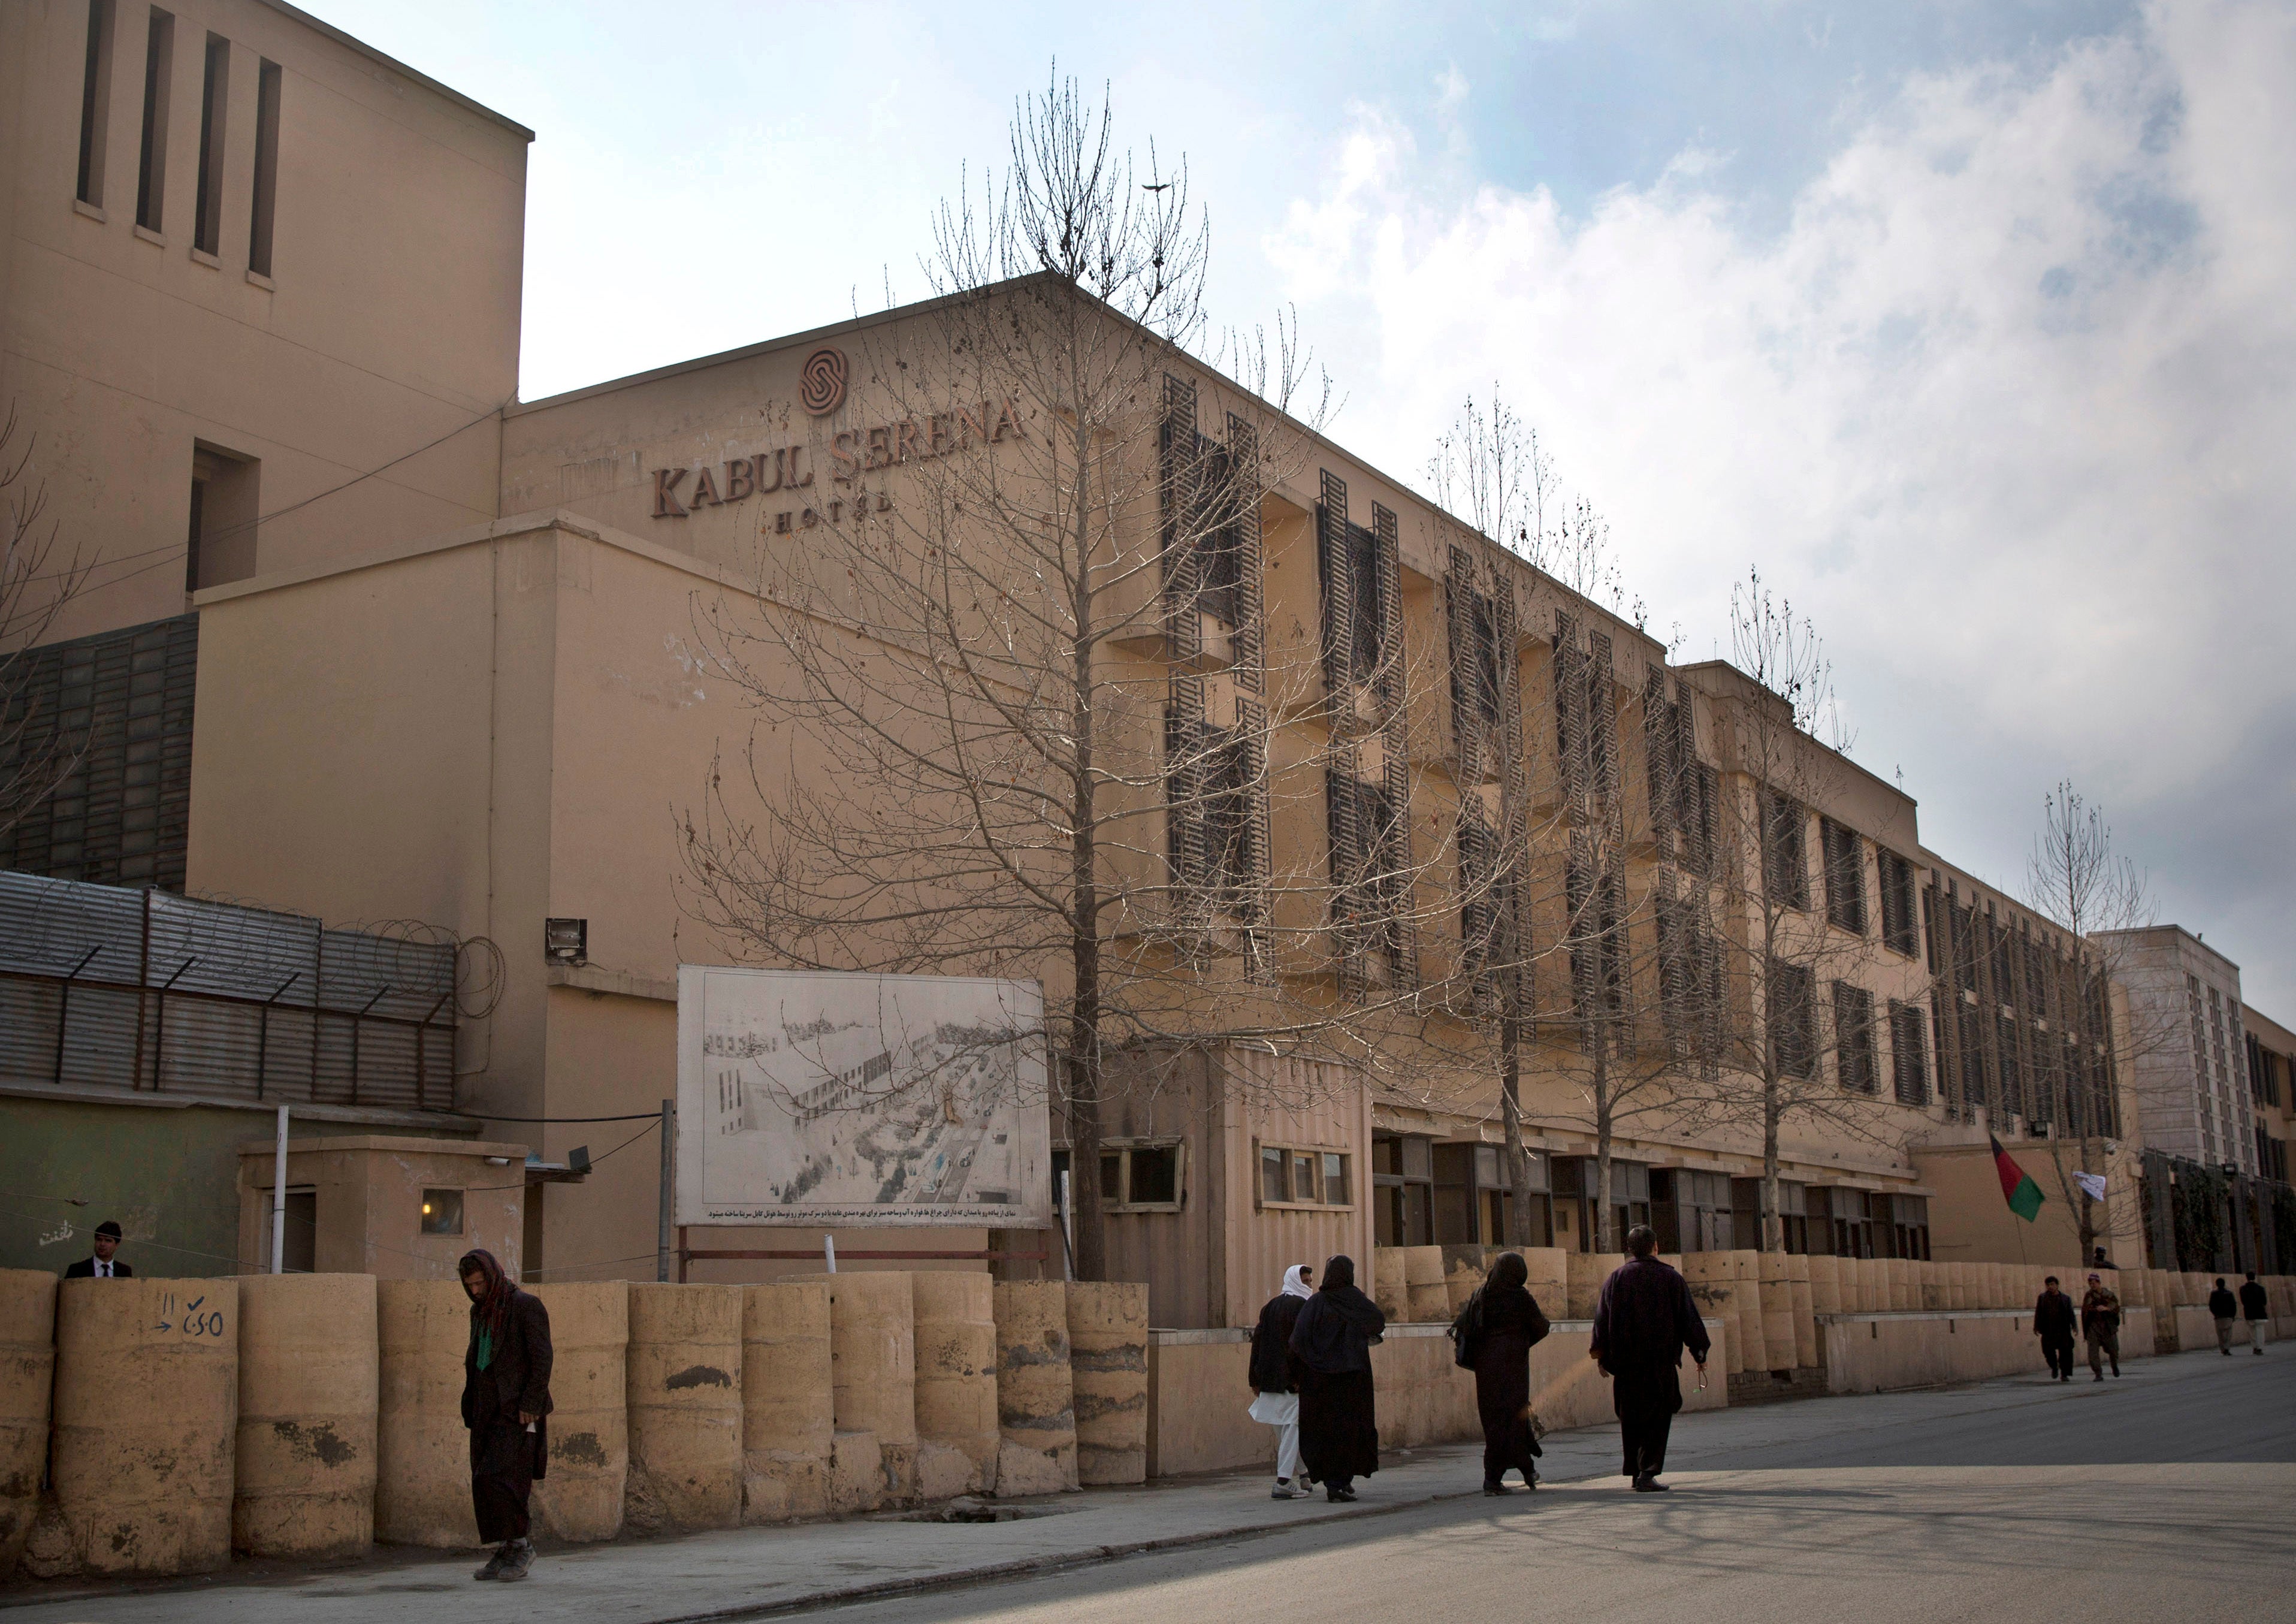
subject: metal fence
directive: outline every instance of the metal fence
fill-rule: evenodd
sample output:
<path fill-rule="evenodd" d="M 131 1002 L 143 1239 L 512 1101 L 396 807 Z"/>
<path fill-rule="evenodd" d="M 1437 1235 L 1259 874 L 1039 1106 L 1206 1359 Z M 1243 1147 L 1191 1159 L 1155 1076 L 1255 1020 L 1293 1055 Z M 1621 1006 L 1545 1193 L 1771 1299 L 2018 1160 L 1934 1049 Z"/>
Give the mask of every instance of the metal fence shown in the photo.
<path fill-rule="evenodd" d="M 0 872 L 0 1081 L 191 1094 L 259 1101 L 447 1109 L 454 1106 L 456 955 L 454 944 L 326 929 L 310 917 L 144 890 L 105 886 Z"/>

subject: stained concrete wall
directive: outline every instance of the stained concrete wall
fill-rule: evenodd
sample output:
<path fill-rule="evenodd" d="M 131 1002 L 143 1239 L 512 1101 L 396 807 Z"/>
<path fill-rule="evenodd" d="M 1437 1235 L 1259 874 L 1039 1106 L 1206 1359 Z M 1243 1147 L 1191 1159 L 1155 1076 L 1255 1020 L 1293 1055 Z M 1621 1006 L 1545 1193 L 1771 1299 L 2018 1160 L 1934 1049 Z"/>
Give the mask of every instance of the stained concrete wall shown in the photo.
<path fill-rule="evenodd" d="M 365 1274 L 252 1275 L 237 1283 L 242 1320 L 233 1541 L 236 1550 L 261 1557 L 344 1558 L 364 1554 L 373 1539 L 379 1407 L 377 1281 Z"/>
<path fill-rule="evenodd" d="M 0 1270 L 0 1582 L 12 1576 L 37 1513 L 38 1491 L 47 1464 L 54 1352 L 56 1278 L 44 1271 Z"/>
<path fill-rule="evenodd" d="M 1886 1391 L 1976 1381 L 2046 1369 L 2029 1310 L 1974 1310 L 1971 1312 L 1834 1316 L 1819 1322 L 1819 1335 L 1829 1390 L 1839 1393 Z M 2153 1310 L 2125 1308 L 2120 1341 L 2122 1360 L 2154 1356 Z"/>

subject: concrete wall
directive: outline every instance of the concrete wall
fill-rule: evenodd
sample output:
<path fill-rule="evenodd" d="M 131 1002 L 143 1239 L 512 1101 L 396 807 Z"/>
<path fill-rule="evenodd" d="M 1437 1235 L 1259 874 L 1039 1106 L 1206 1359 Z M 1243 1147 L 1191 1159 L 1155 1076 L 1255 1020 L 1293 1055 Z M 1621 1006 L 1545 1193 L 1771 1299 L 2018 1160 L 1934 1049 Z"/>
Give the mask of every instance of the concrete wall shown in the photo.
<path fill-rule="evenodd" d="M 0 1097 L 0 1186 L 86 1202 L 85 1207 L 50 1202 L 30 1218 L 0 1229 L 0 1267 L 42 1269 L 53 1274 L 89 1255 L 93 1226 L 108 1218 L 119 1222 L 127 1236 L 119 1256 L 142 1275 L 193 1277 L 240 1273 L 255 1257 L 242 1238 L 242 1196 L 235 1184 L 241 1146 L 275 1120 L 271 1107 L 195 1103 L 159 1095 L 92 1097 L 92 1091 L 64 1090 L 59 1099 L 17 1093 Z M 291 1137 L 298 1143 L 332 1133 L 439 1133 L 439 1124 L 416 1120 L 416 1113 L 322 1108 L 291 1119 Z"/>
<path fill-rule="evenodd" d="M 1840 1393 L 1884 1391 L 1982 1380 L 2024 1372 L 2044 1372 L 2046 1366 L 2027 1311 L 1976 1311 L 1952 1313 L 1829 1316 L 1819 1322 L 1821 1354 L 1830 1391 Z M 2123 1361 L 2154 1356 L 2153 1310 L 2134 1308 L 2125 1310 L 2119 1346 Z M 2077 1357 L 2086 1358 L 2085 1345 L 2076 1341 Z"/>

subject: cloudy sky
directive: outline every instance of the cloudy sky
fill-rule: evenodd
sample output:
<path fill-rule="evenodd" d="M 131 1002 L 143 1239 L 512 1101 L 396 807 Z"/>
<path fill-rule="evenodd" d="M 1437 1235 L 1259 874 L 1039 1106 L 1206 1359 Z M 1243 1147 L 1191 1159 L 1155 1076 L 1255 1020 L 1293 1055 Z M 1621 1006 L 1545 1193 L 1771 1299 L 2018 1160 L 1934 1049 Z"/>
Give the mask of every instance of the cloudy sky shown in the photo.
<path fill-rule="evenodd" d="M 1214 229 L 1217 314 L 1248 323 L 1290 303 L 1346 398 L 1334 438 L 1396 472 L 1418 469 L 1463 397 L 1498 381 L 1553 448 L 1565 482 L 1607 514 L 1631 586 L 1691 659 L 1726 651 L 1729 586 L 1757 563 L 1824 635 L 1861 763 L 1916 794 L 1930 846 L 2013 890 L 2047 789 L 2068 777 L 2106 811 L 2161 909 L 2241 963 L 2249 1001 L 2296 1026 L 2296 5 L 2230 3 L 1732 4 L 1038 6 L 472 4 L 471 0 L 306 0 L 331 21 L 532 127 L 523 394 L 529 398 L 816 324 L 915 294 L 930 209 L 971 165 L 999 161 L 1013 99 L 1060 69 L 1111 89 L 1124 137 L 1186 160 Z"/>

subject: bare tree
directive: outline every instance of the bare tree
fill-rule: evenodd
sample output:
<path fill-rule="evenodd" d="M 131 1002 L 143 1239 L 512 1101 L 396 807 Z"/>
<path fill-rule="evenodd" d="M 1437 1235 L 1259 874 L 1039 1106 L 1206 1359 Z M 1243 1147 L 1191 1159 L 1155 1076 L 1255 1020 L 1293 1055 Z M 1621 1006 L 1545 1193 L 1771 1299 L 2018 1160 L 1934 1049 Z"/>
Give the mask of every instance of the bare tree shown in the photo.
<path fill-rule="evenodd" d="M 1596 1141 L 1597 1246 L 1618 1250 L 1610 1187 L 1613 1144 L 1622 1128 L 1669 1111 L 1677 1073 L 1660 998 L 1652 877 L 1632 858 L 1650 841 L 1650 796 L 1630 803 L 1621 738 L 1635 700 L 1617 677 L 1611 640 L 1579 606 L 1583 601 L 1641 627 L 1642 605 L 1628 602 L 1605 524 L 1585 500 L 1563 501 L 1551 457 L 1493 385 L 1488 409 L 1470 398 L 1425 469 L 1430 493 L 1452 517 L 1526 562 L 1563 591 L 1532 595 L 1537 612 L 1519 607 L 1515 587 L 1455 543 L 1447 576 L 1456 773 L 1462 783 L 1488 779 L 1496 803 L 1491 816 L 1478 816 L 1479 799 L 1463 791 L 1456 841 L 1464 867 L 1492 877 L 1488 901 L 1466 926 L 1482 997 L 1474 1012 L 1496 1036 L 1500 1106 L 1513 1187 L 1529 1187 L 1520 1077 L 1526 1044 L 1534 1045 L 1541 1072 L 1562 1084 L 1541 1118 L 1582 1128 Z M 1527 623 L 1552 597 L 1553 629 L 1547 670 L 1556 733 L 1546 740 L 1521 700 L 1524 639 L 1548 640 Z M 1516 1202 L 1508 1243 L 1529 1244 L 1528 1203 Z M 1494 746 L 1505 753 L 1476 769 Z"/>
<path fill-rule="evenodd" d="M 28 433 L 18 450 L 19 417 L 12 406 L 0 429 L 0 834 L 5 834 L 76 768 L 82 746 L 59 729 L 56 718 L 43 713 L 34 685 L 34 651 L 86 583 L 91 564 L 77 552 L 62 548 L 58 522 L 48 515 L 46 487 L 32 469 L 36 439 Z"/>
<path fill-rule="evenodd" d="M 2110 824 L 2069 781 L 2045 796 L 2043 824 L 2030 854 L 2024 898 L 2029 906 L 2062 927 L 2070 938 L 2066 954 L 2048 954 L 2029 941 L 2013 945 L 2028 954 L 2021 1004 L 2046 1021 L 2063 1041 L 2039 1046 L 2027 1079 L 2027 1123 L 2047 1135 L 2043 1142 L 2059 1196 L 2078 1217 L 2082 1259 L 2087 1259 L 2110 1218 L 2077 1175 L 2101 1176 L 2107 1163 L 2107 1138 L 2118 1138 L 2113 1102 L 2120 1083 L 2136 1079 L 2139 1061 L 2161 1046 L 2171 1036 L 2134 1008 L 2124 1021 L 2113 1021 L 2109 995 L 2127 939 L 2113 933 L 2144 929 L 2154 923 L 2155 910 L 2144 877 L 2130 860 L 2114 851 Z"/>
<path fill-rule="evenodd" d="M 1897 1136 L 1881 1097 L 1874 992 L 1864 973 L 1873 966 L 1861 843 L 1819 810 L 1838 804 L 1853 775 L 1844 754 L 1851 742 L 1833 698 L 1830 664 L 1813 624 L 1770 589 L 1756 570 L 1732 595 L 1733 664 L 1744 683 L 1718 697 L 1722 768 L 1713 800 L 1718 848 L 1711 892 L 1718 925 L 1701 939 L 1702 963 L 1694 974 L 1705 1030 L 1691 1121 L 1758 1133 L 1763 1159 L 1761 1250 L 1780 1251 L 1784 1242 L 1778 1186 L 1782 1129 L 1795 1124 L 1817 1125 L 1880 1145 Z M 1820 857 L 1813 883 L 1812 847 Z"/>
<path fill-rule="evenodd" d="M 1328 578 L 1320 604 L 1275 625 L 1263 603 L 1263 497 L 1305 467 L 1313 443 L 1287 411 L 1322 415 L 1294 332 L 1211 335 L 1202 308 L 1209 230 L 1188 201 L 1185 166 L 1138 172 L 1115 148 L 1110 117 L 1058 82 L 1016 114 L 1009 167 L 942 209 L 926 269 L 933 300 L 851 337 L 854 393 L 884 426 L 820 419 L 805 529 L 791 544 L 760 536 L 758 592 L 711 614 L 704 629 L 724 674 L 758 709 L 740 772 L 718 775 L 685 825 L 688 909 L 752 960 L 804 967 L 1040 978 L 1074 1168 L 1076 1267 L 1098 1278 L 1108 1263 L 1098 1175 L 1105 1110 L 1119 1093 L 1159 1086 L 1160 1058 L 1210 1046 L 1347 1062 L 1352 1071 L 1392 1074 L 1440 1013 L 1420 986 L 1417 937 L 1436 915 L 1431 854 L 1412 852 L 1393 514 L 1354 526 L 1327 483 L 1314 538 Z"/>

